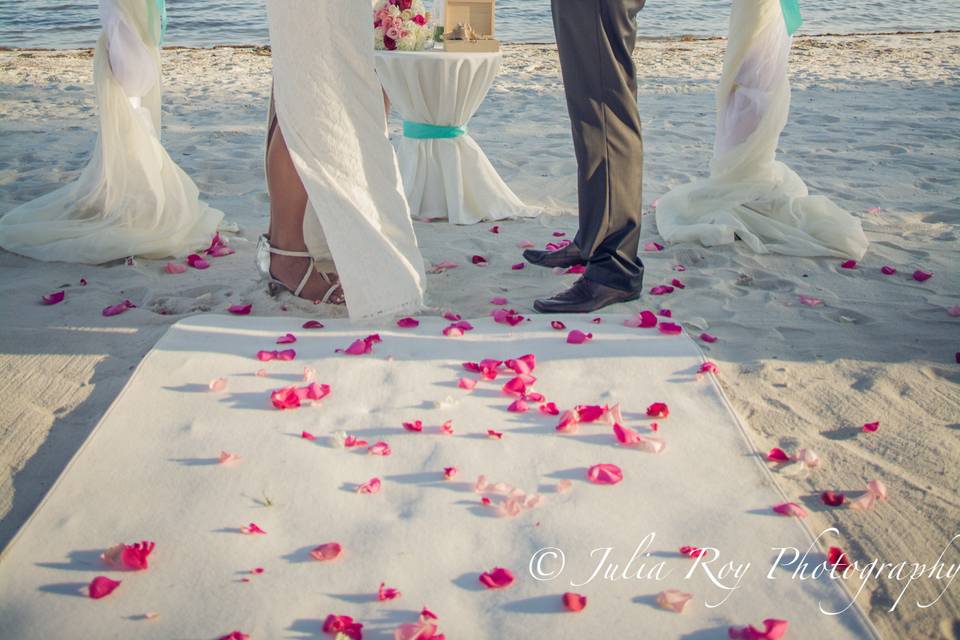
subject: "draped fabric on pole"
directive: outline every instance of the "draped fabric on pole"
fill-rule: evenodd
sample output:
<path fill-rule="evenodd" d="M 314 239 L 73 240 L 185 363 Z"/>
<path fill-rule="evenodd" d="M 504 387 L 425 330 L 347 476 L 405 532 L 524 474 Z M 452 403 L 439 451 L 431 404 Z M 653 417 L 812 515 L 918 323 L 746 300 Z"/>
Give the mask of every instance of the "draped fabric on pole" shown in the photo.
<path fill-rule="evenodd" d="M 396 158 L 386 134 L 382 95 L 374 67 L 370 3 L 352 1 L 319 4 L 314 0 L 268 0 L 268 11 L 273 60 L 275 106 L 279 125 L 311 204 L 304 222 L 304 239 L 311 252 L 322 257 L 331 254 L 342 282 L 350 316 L 356 318 L 417 310 L 422 304 L 425 275 L 406 200 L 403 195 Z"/>
<path fill-rule="evenodd" d="M 36 200 L 21 205 L 0 219 L 0 247 L 39 260 L 97 264 L 134 255 L 152 258 L 184 255 L 208 244 L 223 215 L 199 200 L 198 188 L 167 154 L 160 141 L 160 74 L 159 41 L 163 27 L 158 2 L 140 0 L 100 0 L 103 29 L 94 54 L 94 77 L 99 117 L 99 134 L 91 159 L 76 180 Z"/>
<path fill-rule="evenodd" d="M 718 114 L 714 155 L 710 167 L 710 177 L 676 188 L 660 199 L 656 212 L 658 231 L 669 242 L 699 242 L 708 246 L 732 243 L 737 237 L 758 253 L 772 252 L 797 256 L 830 256 L 860 259 L 869 246 L 859 220 L 823 196 L 810 196 L 802 178 L 775 157 L 780 135 L 788 119 L 790 100 L 788 60 L 792 40 L 786 29 L 796 27 L 799 15 L 785 15 L 780 0 L 734 0 L 723 73 L 717 95 Z"/>

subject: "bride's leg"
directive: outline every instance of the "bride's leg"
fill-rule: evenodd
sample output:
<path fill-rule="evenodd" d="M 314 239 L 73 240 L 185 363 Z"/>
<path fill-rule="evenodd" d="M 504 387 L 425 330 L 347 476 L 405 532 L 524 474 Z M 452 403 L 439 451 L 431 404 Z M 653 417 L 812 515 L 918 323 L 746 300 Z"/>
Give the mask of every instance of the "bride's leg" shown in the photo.
<path fill-rule="evenodd" d="M 274 120 L 268 143 L 266 162 L 268 191 L 270 195 L 270 221 L 269 230 L 271 246 L 288 251 L 308 251 L 303 234 L 304 215 L 306 211 L 308 196 L 291 158 L 281 130 Z M 271 275 L 292 290 L 298 285 L 310 263 L 308 258 L 273 255 L 271 259 Z M 320 300 L 332 285 L 324 280 L 319 273 L 314 273 L 299 296 L 307 299 Z M 342 303 L 342 294 L 338 293 L 330 302 Z"/>

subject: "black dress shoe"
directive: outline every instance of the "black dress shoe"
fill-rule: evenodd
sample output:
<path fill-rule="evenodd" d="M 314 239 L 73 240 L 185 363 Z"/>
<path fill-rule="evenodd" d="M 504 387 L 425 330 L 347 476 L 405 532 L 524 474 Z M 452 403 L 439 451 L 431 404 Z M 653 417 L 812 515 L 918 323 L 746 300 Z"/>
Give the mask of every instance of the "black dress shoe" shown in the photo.
<path fill-rule="evenodd" d="M 585 264 L 579 249 L 575 244 L 571 244 L 561 249 L 553 251 L 528 249 L 523 252 L 523 257 L 532 264 L 550 268 L 559 267 L 566 268 Z"/>
<path fill-rule="evenodd" d="M 580 277 L 569 290 L 548 298 L 535 300 L 534 307 L 539 313 L 583 313 L 592 312 L 612 304 L 637 300 L 640 296 L 640 291 L 629 291 L 617 289 Z"/>

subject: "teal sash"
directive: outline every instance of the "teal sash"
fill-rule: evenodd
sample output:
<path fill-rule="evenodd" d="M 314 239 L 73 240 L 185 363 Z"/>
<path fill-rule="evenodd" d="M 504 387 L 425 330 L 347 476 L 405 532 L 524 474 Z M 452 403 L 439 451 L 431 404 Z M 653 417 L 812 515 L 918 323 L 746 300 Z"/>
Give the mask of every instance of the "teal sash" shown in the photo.
<path fill-rule="evenodd" d="M 160 21 L 160 36 L 159 43 L 163 44 L 167 30 L 168 23 L 167 10 L 166 12 L 165 0 L 155 0 Z"/>
<path fill-rule="evenodd" d="M 788 35 L 793 35 L 799 28 L 803 22 L 799 6 L 799 0 L 780 0 L 780 1 Z"/>
<path fill-rule="evenodd" d="M 438 125 L 409 121 L 404 120 L 403 123 L 403 133 L 404 137 L 415 139 L 450 139 L 459 137 L 466 134 L 466 127 Z"/>

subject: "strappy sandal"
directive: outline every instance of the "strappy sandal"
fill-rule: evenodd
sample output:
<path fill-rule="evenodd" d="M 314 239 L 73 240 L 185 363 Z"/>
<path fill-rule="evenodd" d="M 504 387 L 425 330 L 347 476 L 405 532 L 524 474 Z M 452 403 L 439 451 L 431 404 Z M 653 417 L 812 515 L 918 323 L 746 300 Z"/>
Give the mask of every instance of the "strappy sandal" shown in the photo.
<path fill-rule="evenodd" d="M 317 270 L 317 264 L 315 258 L 308 252 L 289 251 L 276 248 L 270 245 L 268 235 L 264 234 L 259 237 L 257 252 L 257 268 L 261 275 L 267 282 L 267 289 L 270 296 L 275 297 L 286 291 L 291 293 L 295 296 L 299 297 L 313 273 L 317 272 L 320 276 L 329 286 L 321 299 L 314 302 L 321 304 L 345 305 L 345 301 L 341 283 L 332 279 L 331 275 Z M 280 255 L 289 257 L 310 258 L 309 265 L 296 288 L 292 289 L 272 275 L 270 266 L 272 255 Z"/>

